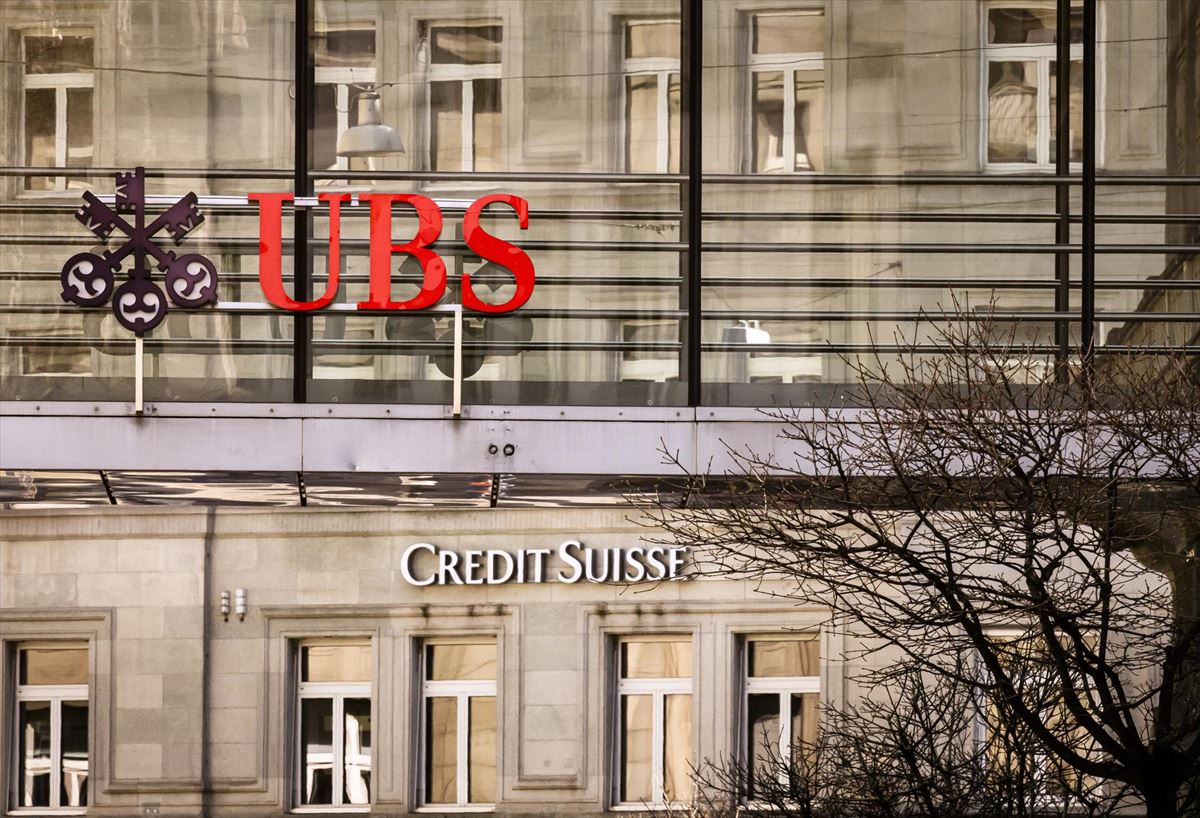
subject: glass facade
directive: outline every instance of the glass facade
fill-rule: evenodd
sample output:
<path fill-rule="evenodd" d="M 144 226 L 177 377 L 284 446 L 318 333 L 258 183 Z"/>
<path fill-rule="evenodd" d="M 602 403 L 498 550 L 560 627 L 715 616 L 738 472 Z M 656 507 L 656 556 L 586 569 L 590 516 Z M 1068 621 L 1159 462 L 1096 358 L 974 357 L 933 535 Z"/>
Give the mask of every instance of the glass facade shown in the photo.
<path fill-rule="evenodd" d="M 219 269 L 218 304 L 172 311 L 145 339 L 145 398 L 150 401 L 451 403 L 453 328 L 450 313 L 355 312 L 368 293 L 368 207 L 343 207 L 341 277 L 332 308 L 304 316 L 269 307 L 259 285 L 259 221 L 248 192 L 418 193 L 437 201 L 446 220 L 434 250 L 446 263 L 449 285 L 441 303 L 461 304 L 464 273 L 484 302 L 503 303 L 515 292 L 510 271 L 469 251 L 461 227 L 466 206 L 487 193 L 512 193 L 530 202 L 529 228 L 520 231 L 510 209 L 490 207 L 482 225 L 530 255 L 538 278 L 530 302 L 511 315 L 465 314 L 462 398 L 466 404 L 755 405 L 825 401 L 851 379 L 859 355 L 943 354 L 938 335 L 942 311 L 994 312 L 1002 331 L 1046 362 L 1020 372 L 1032 381 L 1078 371 L 1087 356 L 1138 347 L 1200 349 L 1198 44 L 1193 28 L 1200 0 L 1099 0 L 1092 21 L 1070 0 L 685 0 L 651 3 L 644 0 L 174 0 L 29 0 L 0 10 L 0 97 L 13 114 L 0 142 L 0 388 L 6 400 L 130 400 L 135 342 L 106 305 L 80 308 L 62 301 L 61 267 L 74 253 L 105 251 L 74 218 L 83 191 L 111 196 L 114 172 L 145 165 L 152 214 L 193 190 L 206 220 L 179 251 L 205 254 Z M 327 209 L 285 207 L 283 275 L 287 290 L 300 299 L 324 291 L 329 262 Z M 404 152 L 369 157 L 338 154 L 338 138 L 363 120 L 363 91 L 378 92 L 382 122 L 398 134 Z M 420 289 L 420 265 L 399 253 L 392 259 L 393 298 L 404 301 Z M 414 211 L 397 204 L 391 231 L 399 244 L 417 231 Z"/>

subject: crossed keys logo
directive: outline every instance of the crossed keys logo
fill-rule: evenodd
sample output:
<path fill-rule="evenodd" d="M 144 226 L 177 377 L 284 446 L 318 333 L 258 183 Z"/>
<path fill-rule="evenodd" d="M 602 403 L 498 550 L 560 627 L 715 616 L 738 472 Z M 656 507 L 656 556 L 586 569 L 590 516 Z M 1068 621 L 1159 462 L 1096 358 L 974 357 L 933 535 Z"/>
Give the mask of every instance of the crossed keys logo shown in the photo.
<path fill-rule="evenodd" d="M 195 254 L 179 255 L 159 247 L 152 239 L 164 229 L 176 245 L 203 223 L 196 195 L 190 192 L 147 225 L 145 210 L 145 170 L 140 166 L 133 171 L 115 174 L 115 212 L 90 192 L 83 193 L 84 203 L 75 214 L 77 220 L 105 243 L 116 228 L 128 237 L 117 251 L 104 251 L 103 257 L 92 253 L 81 253 L 71 257 L 62 268 L 62 300 L 81 306 L 99 306 L 112 297 L 112 309 L 118 322 L 140 337 L 154 328 L 166 317 L 168 305 L 162 290 L 152 279 L 147 256 L 157 263 L 158 270 L 165 273 L 164 283 L 170 300 L 180 307 L 192 308 L 216 301 L 217 269 L 208 258 Z M 114 278 L 124 260 L 132 254 L 133 266 L 127 273 L 128 280 L 114 289 Z M 134 214 L 134 224 L 130 224 L 121 214 Z"/>

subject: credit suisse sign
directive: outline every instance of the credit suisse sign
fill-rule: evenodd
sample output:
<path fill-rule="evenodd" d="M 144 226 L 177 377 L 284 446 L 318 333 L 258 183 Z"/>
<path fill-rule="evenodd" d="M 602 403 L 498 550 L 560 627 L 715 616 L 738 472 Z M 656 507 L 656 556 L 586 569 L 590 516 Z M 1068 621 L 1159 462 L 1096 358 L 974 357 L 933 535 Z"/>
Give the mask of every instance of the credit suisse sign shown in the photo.
<path fill-rule="evenodd" d="M 105 244 L 117 230 L 125 235 L 121 246 L 114 251 L 76 254 L 64 264 L 61 276 L 63 301 L 81 306 L 98 306 L 112 299 L 112 309 L 119 323 L 140 337 L 165 319 L 169 301 L 180 307 L 194 308 L 217 301 L 217 268 L 209 258 L 195 254 L 178 255 L 155 238 L 164 231 L 176 246 L 205 221 L 194 192 L 186 195 L 147 224 L 144 167 L 116 175 L 115 210 L 87 191 L 75 218 Z M 369 206 L 369 284 L 367 300 L 356 303 L 359 311 L 414 311 L 432 307 L 443 297 L 448 283 L 445 261 L 431 248 L 442 234 L 443 220 L 440 208 L 432 199 L 418 194 L 368 193 L 319 193 L 318 200 L 325 205 L 329 222 L 328 273 L 324 294 L 311 301 L 299 301 L 287 293 L 282 274 L 282 204 L 294 200 L 294 193 L 250 193 L 259 210 L 259 281 L 266 301 L 281 309 L 296 312 L 316 311 L 330 305 L 338 293 L 340 274 L 340 207 L 355 200 Z M 479 223 L 486 207 L 499 203 L 512 209 L 522 230 L 528 229 L 529 209 L 526 199 L 500 192 L 476 199 L 463 215 L 463 237 L 468 248 L 483 259 L 507 269 L 514 277 L 515 291 L 505 304 L 484 303 L 475 293 L 469 273 L 462 273 L 461 294 L 463 309 L 492 314 L 513 312 L 528 302 L 535 285 L 535 268 L 529 256 L 517 246 L 488 233 Z M 419 293 L 405 302 L 392 299 L 393 256 L 397 254 L 410 255 L 421 265 L 422 279 Z M 413 208 L 418 216 L 418 229 L 413 237 L 397 243 L 392 236 L 392 215 L 395 204 Z M 165 274 L 166 294 L 152 279 L 152 267 Z M 125 264 L 127 281 L 115 287 L 115 276 Z"/>

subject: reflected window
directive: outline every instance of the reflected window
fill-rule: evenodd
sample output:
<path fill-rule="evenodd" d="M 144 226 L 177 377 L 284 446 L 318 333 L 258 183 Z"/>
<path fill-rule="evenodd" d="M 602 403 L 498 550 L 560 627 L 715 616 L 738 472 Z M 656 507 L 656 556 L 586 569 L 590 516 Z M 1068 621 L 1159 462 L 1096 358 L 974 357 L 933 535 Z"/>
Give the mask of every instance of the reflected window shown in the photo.
<path fill-rule="evenodd" d="M 376 84 L 376 34 L 372 24 L 347 24 L 340 26 L 329 25 L 315 33 L 314 48 L 314 122 L 312 140 L 312 167 L 330 170 L 373 170 L 372 160 L 364 157 L 349 158 L 336 155 L 337 138 L 346 130 L 358 124 L 358 111 L 355 99 L 357 93 Z M 330 184 L 327 180 L 318 184 Z"/>
<path fill-rule="evenodd" d="M 427 131 L 429 168 L 442 171 L 495 171 L 503 169 L 502 144 L 502 94 L 501 90 L 503 27 L 496 23 L 426 23 L 419 58 L 426 73 L 428 106 Z"/>
<path fill-rule="evenodd" d="M 22 140 L 25 165 L 43 167 L 87 167 L 94 163 L 93 91 L 94 87 L 94 39 L 90 33 L 57 31 L 44 34 L 28 34 L 22 38 L 23 56 L 22 92 Z M 61 190 L 86 187 L 86 180 L 59 176 L 26 176 L 26 190 Z"/>
<path fill-rule="evenodd" d="M 621 68 L 624 86 L 624 102 L 623 109 L 625 170 L 634 173 L 678 173 L 680 169 L 679 151 L 680 139 L 680 22 L 676 19 L 659 20 L 631 20 L 624 23 Z"/>
<path fill-rule="evenodd" d="M 786 173 L 824 170 L 825 128 L 825 19 L 823 10 L 815 9 L 798 12 L 755 14 L 749 20 L 750 151 L 751 173 Z"/>
<path fill-rule="evenodd" d="M 422 654 L 422 784 L 422 804 L 432 806 L 489 806 L 496 802 L 497 770 L 497 717 L 496 702 L 497 654 L 496 641 L 483 642 L 434 642 L 424 644 Z"/>
<path fill-rule="evenodd" d="M 1057 18 L 1053 3 L 1034 6 L 995 5 L 986 8 L 983 76 L 985 104 L 985 165 L 995 169 L 1051 168 L 1056 161 L 1059 137 L 1057 130 Z M 1070 131 L 1066 136 L 1069 162 L 1082 160 L 1082 10 L 1074 7 L 1071 12 L 1070 51 Z"/>
<path fill-rule="evenodd" d="M 694 759 L 692 688 L 693 644 L 690 639 L 630 638 L 618 642 L 617 712 L 616 717 L 617 749 L 616 802 L 628 805 L 664 805 L 689 801 L 692 791 L 692 771 Z"/>
<path fill-rule="evenodd" d="M 620 363 L 619 381 L 677 382 L 679 378 L 680 343 L 680 326 L 677 320 L 634 319 L 621 322 L 621 339 L 623 346 Z"/>
<path fill-rule="evenodd" d="M 297 736 L 298 742 L 295 804 L 300 807 L 321 806 L 331 808 L 362 807 L 370 804 L 372 775 L 371 646 L 369 642 L 344 642 L 328 640 L 302 642 L 297 650 L 298 676 Z"/>
<path fill-rule="evenodd" d="M 742 751 L 748 778 L 747 789 L 752 799 L 764 788 L 778 794 L 781 785 L 798 795 L 814 752 L 817 733 L 820 698 L 819 645 L 816 637 L 749 638 L 744 641 L 744 723 Z"/>
<path fill-rule="evenodd" d="M 43 643 L 19 646 L 17 650 L 16 727 L 13 809 L 75 810 L 88 806 L 89 753 L 88 728 L 89 717 L 88 648 L 84 644 Z"/>

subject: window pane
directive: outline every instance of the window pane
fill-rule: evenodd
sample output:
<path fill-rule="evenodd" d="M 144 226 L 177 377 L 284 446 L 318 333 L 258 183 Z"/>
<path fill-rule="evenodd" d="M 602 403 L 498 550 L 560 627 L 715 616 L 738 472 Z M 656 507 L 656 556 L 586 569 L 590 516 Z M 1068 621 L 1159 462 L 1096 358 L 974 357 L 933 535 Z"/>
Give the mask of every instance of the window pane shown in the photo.
<path fill-rule="evenodd" d="M 749 675 L 753 677 L 796 677 L 817 676 L 819 672 L 819 645 L 816 639 L 804 640 L 754 640 L 750 641 L 749 664 Z"/>
<path fill-rule="evenodd" d="M 461 82 L 431 82 L 430 87 L 430 162 L 433 170 L 455 171 L 462 170 L 463 87 Z"/>
<path fill-rule="evenodd" d="M 427 678 L 434 681 L 443 680 L 494 680 L 496 676 L 497 646 L 494 642 L 483 644 L 444 644 L 430 645 L 426 646 Z"/>
<path fill-rule="evenodd" d="M 627 24 L 626 51 L 626 58 L 666 57 L 678 59 L 680 43 L 680 26 L 678 21 L 646 21 Z"/>
<path fill-rule="evenodd" d="M 316 33 L 314 40 L 314 61 L 315 66 L 348 67 L 369 67 L 374 65 L 375 57 L 375 31 L 369 28 L 359 29 L 332 30 Z"/>
<path fill-rule="evenodd" d="M 692 641 L 630 641 L 621 643 L 621 660 L 622 674 L 624 678 L 683 678 L 692 676 Z"/>
<path fill-rule="evenodd" d="M 623 802 L 649 802 L 653 800 L 651 762 L 653 751 L 653 697 L 649 695 L 627 695 L 622 697 L 622 734 L 621 739 L 622 767 L 619 799 Z"/>
<path fill-rule="evenodd" d="M 501 150 L 502 145 L 501 122 L 501 81 L 497 79 L 477 79 L 473 81 L 474 101 L 474 171 L 495 171 L 503 169 Z"/>
<path fill-rule="evenodd" d="M 664 796 L 667 802 L 685 801 L 689 799 L 692 791 L 693 745 L 692 716 L 692 696 L 688 694 L 665 695 L 664 720 Z"/>
<path fill-rule="evenodd" d="M 426 700 L 426 802 L 436 804 L 452 804 L 457 802 L 457 746 L 456 741 L 457 699 L 452 697 L 433 697 Z"/>
<path fill-rule="evenodd" d="M 1069 122 L 1070 128 L 1068 136 L 1069 160 L 1073 162 L 1082 161 L 1083 124 L 1082 119 L 1083 106 L 1082 65 L 1081 61 L 1071 61 L 1069 108 Z M 1057 160 L 1057 61 L 1051 61 L 1049 80 L 1051 141 L 1050 156 L 1052 162 Z"/>
<path fill-rule="evenodd" d="M 333 770 L 333 703 L 331 699 L 317 698 L 303 698 L 301 702 L 301 756 L 303 773 L 301 804 L 333 804 L 332 774 Z"/>
<path fill-rule="evenodd" d="M 314 125 L 310 135 L 313 166 L 317 168 L 332 169 L 337 165 L 336 143 L 339 134 L 338 123 L 337 86 L 332 84 L 317 84 L 314 89 L 314 97 L 313 101 Z M 350 116 L 354 115 L 354 106 L 350 107 Z"/>
<path fill-rule="evenodd" d="M 804 693 L 791 695 L 791 735 L 793 766 L 803 767 L 805 761 L 811 759 L 817 739 L 820 695 L 816 693 Z"/>
<path fill-rule="evenodd" d="M 345 699 L 344 704 L 344 802 L 348 804 L 363 805 L 370 803 L 371 765 L 371 726 L 370 703 L 369 699 Z"/>
<path fill-rule="evenodd" d="M 62 73 L 73 73 L 90 71 L 94 64 L 93 47 L 93 38 L 89 36 L 67 35 L 65 36 L 28 36 L 24 39 L 25 45 L 25 72 L 31 74 Z"/>
<path fill-rule="evenodd" d="M 825 51 L 824 34 L 824 18 L 822 13 L 811 14 L 759 15 L 754 18 L 753 27 L 753 52 L 759 54 L 802 53 L 821 53 Z"/>
<path fill-rule="evenodd" d="M 497 747 L 496 697 L 470 697 L 469 702 L 469 744 L 468 749 L 469 801 L 473 803 L 492 803 L 496 802 Z"/>
<path fill-rule="evenodd" d="M 55 146 L 55 91 L 51 89 L 26 89 L 25 94 L 24 124 L 25 160 L 29 166 L 57 166 Z M 27 177 L 26 184 L 27 189 L 53 189 L 54 177 L 40 177 Z"/>
<path fill-rule="evenodd" d="M 680 173 L 680 111 L 681 107 L 680 86 L 680 74 L 674 73 L 669 75 L 668 94 L 668 121 L 669 135 L 667 173 Z"/>
<path fill-rule="evenodd" d="M 628 171 L 638 173 L 652 173 L 657 171 L 658 131 L 657 76 L 652 74 L 630 76 L 626 78 L 626 154 Z"/>
<path fill-rule="evenodd" d="M 991 8 L 988 13 L 988 42 L 999 44 L 1054 43 L 1056 28 L 1056 12 L 1054 8 Z"/>
<path fill-rule="evenodd" d="M 748 696 L 747 717 L 747 742 L 748 764 L 751 775 L 750 785 L 753 793 L 755 780 L 763 780 L 771 776 L 774 763 L 779 761 L 779 746 L 781 734 L 779 706 L 780 698 L 778 694 L 753 694 Z"/>
<path fill-rule="evenodd" d="M 19 709 L 18 763 L 18 805 L 24 807 L 48 807 L 50 803 L 50 784 L 51 762 L 50 754 L 51 732 L 51 706 L 49 702 L 20 702 Z"/>
<path fill-rule="evenodd" d="M 755 72 L 753 76 L 753 95 L 752 100 L 754 169 L 756 173 L 780 172 L 784 170 L 783 153 L 784 124 L 783 107 L 783 74 L 779 72 Z"/>
<path fill-rule="evenodd" d="M 57 685 L 86 684 L 88 680 L 88 652 L 86 647 L 72 646 L 70 647 L 50 647 L 26 648 L 21 650 L 20 673 L 20 683 L 31 685 L 53 684 Z"/>
<path fill-rule="evenodd" d="M 824 118 L 824 72 L 819 70 L 807 71 L 796 71 L 794 75 L 795 91 L 794 117 L 795 151 L 794 169 L 798 171 L 823 170 Z"/>
<path fill-rule="evenodd" d="M 311 645 L 302 647 L 302 682 L 352 682 L 356 681 L 369 682 L 371 678 L 371 648 L 369 644 L 363 645 Z"/>
<path fill-rule="evenodd" d="M 1037 162 L 1036 145 L 1036 110 L 1037 106 L 1036 67 L 1035 62 L 995 61 L 988 64 L 989 83 L 988 89 L 988 162 Z"/>
<path fill-rule="evenodd" d="M 93 164 L 94 152 L 93 121 L 93 90 L 89 88 L 71 88 L 66 90 L 67 100 L 67 167 L 85 167 Z"/>
<path fill-rule="evenodd" d="M 89 772 L 88 749 L 88 703 L 84 701 L 64 701 L 61 706 L 61 737 L 62 759 L 60 805 L 68 807 L 81 807 L 87 805 L 87 781 Z"/>
<path fill-rule="evenodd" d="M 431 40 L 433 63 L 468 64 L 501 63 L 502 26 L 445 26 L 433 28 Z"/>

